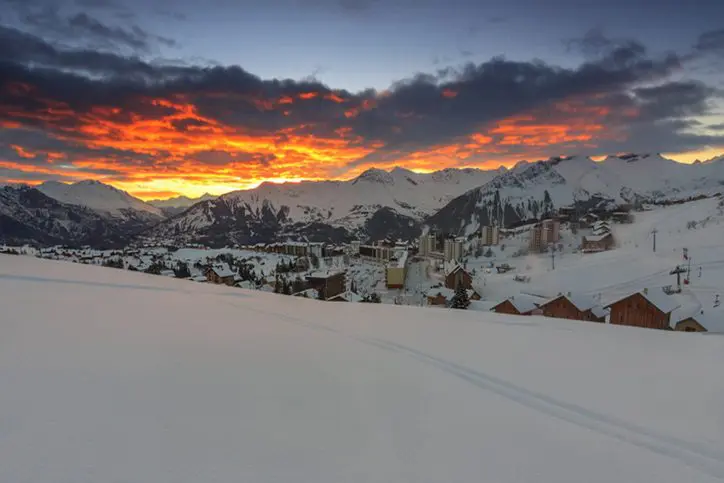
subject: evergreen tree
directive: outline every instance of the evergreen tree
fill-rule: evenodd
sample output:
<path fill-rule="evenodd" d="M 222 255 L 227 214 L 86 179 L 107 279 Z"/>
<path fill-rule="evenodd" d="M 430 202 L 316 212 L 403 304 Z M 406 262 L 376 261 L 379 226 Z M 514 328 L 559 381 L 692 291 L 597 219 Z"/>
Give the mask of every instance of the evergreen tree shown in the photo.
<path fill-rule="evenodd" d="M 291 290 L 291 284 L 285 279 L 284 278 L 283 283 L 282 293 L 286 295 L 291 295 L 292 291 Z"/>
<path fill-rule="evenodd" d="M 304 281 L 298 276 L 297 276 L 292 285 L 292 291 L 293 293 L 297 293 L 303 291 L 305 286 Z"/>
<path fill-rule="evenodd" d="M 274 293 L 281 293 L 283 288 L 282 285 L 281 281 L 278 275 L 277 276 L 275 280 L 274 291 Z"/>
<path fill-rule="evenodd" d="M 451 301 L 451 308 L 458 309 L 467 309 L 470 303 L 466 290 L 462 284 L 458 284 L 453 297 Z"/>
<path fill-rule="evenodd" d="M 309 258 L 310 258 L 310 261 L 311 265 L 314 269 L 318 269 L 319 267 L 319 259 L 317 255 L 313 254 L 311 254 Z"/>
<path fill-rule="evenodd" d="M 178 262 L 177 266 L 174 272 L 176 278 L 190 278 L 191 274 L 188 265 L 184 262 Z"/>

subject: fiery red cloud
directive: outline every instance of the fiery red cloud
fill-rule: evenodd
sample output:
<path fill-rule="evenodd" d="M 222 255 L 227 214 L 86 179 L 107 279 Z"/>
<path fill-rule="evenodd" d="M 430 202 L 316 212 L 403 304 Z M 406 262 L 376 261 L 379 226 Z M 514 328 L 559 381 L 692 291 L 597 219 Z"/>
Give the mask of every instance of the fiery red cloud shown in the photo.
<path fill-rule="evenodd" d="M 596 146 L 597 140 L 621 135 L 605 126 L 612 113 L 609 107 L 588 103 L 585 98 L 571 98 L 543 108 L 482 125 L 473 133 L 456 137 L 452 142 L 415 149 L 395 146 L 384 140 L 361 136 L 350 123 L 362 113 L 374 111 L 387 94 L 352 101 L 332 92 L 303 92 L 272 99 L 206 92 L 197 96 L 180 94 L 165 98 L 134 98 L 133 108 L 99 105 L 80 110 L 43 96 L 33 86 L 15 83 L 5 86 L 5 92 L 32 105 L 32 110 L 1 104 L 2 126 L 6 130 L 40 131 L 71 148 L 68 152 L 39 150 L 19 142 L 10 146 L 19 159 L 0 160 L 0 168 L 72 181 L 82 178 L 99 178 L 143 198 L 168 197 L 180 194 L 194 195 L 209 191 L 216 192 L 252 187 L 266 180 L 282 181 L 307 179 L 348 178 L 370 167 L 389 167 L 399 165 L 418 171 L 432 171 L 448 166 L 485 166 L 508 165 L 525 158 L 543 157 L 553 147 Z M 332 107 L 335 128 L 325 119 L 260 128 L 234 124 L 206 114 L 200 106 L 199 98 L 251 105 L 259 113 L 294 119 L 296 111 L 310 102 Z M 426 117 L 414 111 L 399 111 L 394 114 L 397 123 L 388 127 L 392 134 L 404 133 L 408 123 Z M 445 88 L 440 94 L 449 102 L 457 102 L 459 93 Z M 629 109 L 618 116 L 636 116 L 637 111 Z"/>

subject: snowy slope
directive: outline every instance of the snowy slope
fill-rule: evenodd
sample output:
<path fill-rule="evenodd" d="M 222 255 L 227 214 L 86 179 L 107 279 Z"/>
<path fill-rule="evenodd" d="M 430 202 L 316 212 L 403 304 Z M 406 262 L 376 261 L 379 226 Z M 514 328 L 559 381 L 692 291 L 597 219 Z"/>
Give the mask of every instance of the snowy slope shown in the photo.
<path fill-rule="evenodd" d="M 128 230 L 130 223 L 122 223 L 118 220 L 102 216 L 98 213 L 85 207 L 62 203 L 27 185 L 0 187 L 0 242 L 15 244 L 60 244 L 79 245 L 92 244 L 102 246 L 116 246 L 127 241 Z"/>
<path fill-rule="evenodd" d="M 716 370 L 724 364 L 724 337 L 664 332 L 558 320 L 388 306 L 326 303 L 194 283 L 110 269 L 0 255 L 0 302 L 3 307 L 0 365 L 0 481 L 44 481 L 86 483 L 102 481 L 185 482 L 466 482 L 609 483 L 613 481 L 712 482 L 724 479 L 724 382 Z"/>
<path fill-rule="evenodd" d="M 53 181 L 49 181 L 39 185 L 37 189 L 50 197 L 63 203 L 83 206 L 103 214 L 121 217 L 132 216 L 134 211 L 159 218 L 163 216 L 160 209 L 130 195 L 126 192 L 97 181 L 88 180 L 70 184 Z"/>
<path fill-rule="evenodd" d="M 497 221 L 508 225 L 529 218 L 536 218 L 561 207 L 577 204 L 583 209 L 644 201 L 678 200 L 702 194 L 711 195 L 724 191 L 724 159 L 710 161 L 706 163 L 684 164 L 669 160 L 656 154 L 608 156 L 602 162 L 595 162 L 587 157 L 560 157 L 533 163 L 522 162 L 479 188 L 472 190 L 453 200 L 428 220 L 428 224 L 447 231 L 467 233 L 477 230 L 479 226 Z"/>
<path fill-rule="evenodd" d="M 195 198 L 190 198 L 187 196 L 178 196 L 174 198 L 169 198 L 165 200 L 151 200 L 147 201 L 148 204 L 157 208 L 166 209 L 170 208 L 175 209 L 183 209 L 202 201 L 206 201 L 216 199 L 217 197 L 208 193 L 207 193 Z"/>
<path fill-rule="evenodd" d="M 180 196 L 167 199 L 163 199 L 149 200 L 147 203 L 158 208 L 187 208 L 198 202 L 215 199 L 216 196 L 207 193 L 197 198 L 191 198 L 184 196 Z"/>
<path fill-rule="evenodd" d="M 384 218 L 374 226 L 404 226 L 410 223 L 417 223 L 443 206 L 454 197 L 490 180 L 505 169 L 489 171 L 473 169 L 448 169 L 428 174 L 419 174 L 398 167 L 389 172 L 372 168 L 351 181 L 312 181 L 285 184 L 265 183 L 254 189 L 229 193 L 214 200 L 196 204 L 184 213 L 154 228 L 152 235 L 163 237 L 181 234 L 192 239 L 208 233 L 227 233 L 229 227 L 245 232 L 233 241 L 255 240 L 253 234 L 278 232 L 293 223 L 306 224 L 315 223 L 346 230 L 351 233 L 361 230 L 376 231 L 365 225 L 375 221 L 375 216 Z"/>

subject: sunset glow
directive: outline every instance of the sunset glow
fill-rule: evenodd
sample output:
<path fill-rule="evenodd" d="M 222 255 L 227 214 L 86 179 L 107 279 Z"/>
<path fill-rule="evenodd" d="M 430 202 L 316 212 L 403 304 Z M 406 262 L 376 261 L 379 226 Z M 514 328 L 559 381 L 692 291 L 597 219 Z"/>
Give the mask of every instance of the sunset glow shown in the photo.
<path fill-rule="evenodd" d="M 639 151 L 673 153 L 666 156 L 684 162 L 710 158 L 724 152 L 724 140 L 716 120 L 707 125 L 695 118 L 698 113 L 715 120 L 715 92 L 699 81 L 678 81 L 672 77 L 680 66 L 670 59 L 634 47 L 615 58 L 600 57 L 570 69 L 540 62 L 510 61 L 500 58 L 402 79 L 386 88 L 353 91 L 331 87 L 313 79 L 262 79 L 236 66 L 164 65 L 105 51 L 90 55 L 68 47 L 58 48 L 39 37 L 0 26 L 1 37 L 16 43 L 17 56 L 11 55 L 0 78 L 0 182 L 39 183 L 46 180 L 70 182 L 96 178 L 145 199 L 220 193 L 256 187 L 261 183 L 353 178 L 369 168 L 389 169 L 398 166 L 422 173 L 452 167 L 494 168 L 561 155 L 603 156 L 608 153 Z"/>

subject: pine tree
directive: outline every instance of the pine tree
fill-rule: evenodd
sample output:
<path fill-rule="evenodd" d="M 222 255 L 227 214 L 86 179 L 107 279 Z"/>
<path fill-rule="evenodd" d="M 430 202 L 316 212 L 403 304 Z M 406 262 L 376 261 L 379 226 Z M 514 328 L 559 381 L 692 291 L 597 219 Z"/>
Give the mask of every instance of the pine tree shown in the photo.
<path fill-rule="evenodd" d="M 282 284 L 280 279 L 278 275 L 275 280 L 274 291 L 274 293 L 281 293 L 283 288 L 282 285 Z"/>
<path fill-rule="evenodd" d="M 176 278 L 190 278 L 191 274 L 188 265 L 184 262 L 178 262 L 177 266 L 174 272 Z"/>
<path fill-rule="evenodd" d="M 458 284 L 453 297 L 451 301 L 451 308 L 458 309 L 467 309 L 470 303 L 466 290 L 462 284 Z"/>
<path fill-rule="evenodd" d="M 283 294 L 287 295 L 291 295 L 291 285 L 285 278 L 283 281 L 283 289 L 282 287 Z"/>

